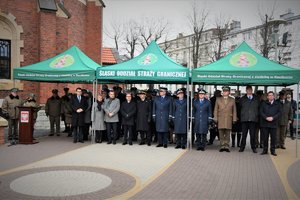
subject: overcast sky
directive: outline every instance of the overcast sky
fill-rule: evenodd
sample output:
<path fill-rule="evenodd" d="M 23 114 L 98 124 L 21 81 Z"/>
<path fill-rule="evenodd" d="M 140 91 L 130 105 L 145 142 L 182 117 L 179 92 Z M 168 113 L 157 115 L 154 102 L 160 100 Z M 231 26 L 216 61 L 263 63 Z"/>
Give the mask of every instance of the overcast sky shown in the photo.
<path fill-rule="evenodd" d="M 179 32 L 183 32 L 184 35 L 192 33 L 191 32 L 187 24 L 187 16 L 190 11 L 193 0 L 104 0 L 106 7 L 104 10 L 104 29 L 106 33 L 111 31 L 110 24 L 113 20 L 122 21 L 129 19 L 137 19 L 145 17 L 165 18 L 171 24 L 170 39 L 174 39 Z M 205 5 L 209 10 L 209 21 L 210 27 L 214 22 L 214 18 L 221 13 L 225 16 L 233 20 L 237 20 L 241 21 L 242 29 L 261 24 L 258 12 L 258 7 L 265 13 L 269 13 L 275 2 L 276 7 L 275 10 L 275 18 L 279 18 L 279 15 L 285 13 L 290 7 L 296 15 L 300 15 L 300 0 L 238 0 L 197 0 L 201 5 Z M 104 35 L 104 46 L 110 47 L 114 47 L 113 42 L 105 33 Z"/>

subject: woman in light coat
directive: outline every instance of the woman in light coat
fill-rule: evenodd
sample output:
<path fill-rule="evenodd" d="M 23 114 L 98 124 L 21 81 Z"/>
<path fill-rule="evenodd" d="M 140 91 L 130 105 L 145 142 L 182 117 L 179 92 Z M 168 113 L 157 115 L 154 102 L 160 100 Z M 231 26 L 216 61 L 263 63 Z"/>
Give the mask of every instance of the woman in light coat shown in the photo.
<path fill-rule="evenodd" d="M 93 104 L 92 115 L 91 120 L 92 118 L 92 129 L 96 131 L 96 135 L 95 140 L 96 143 L 102 143 L 103 132 L 106 130 L 106 126 L 104 120 L 104 100 L 101 94 L 99 94 L 97 98 L 97 101 Z"/>

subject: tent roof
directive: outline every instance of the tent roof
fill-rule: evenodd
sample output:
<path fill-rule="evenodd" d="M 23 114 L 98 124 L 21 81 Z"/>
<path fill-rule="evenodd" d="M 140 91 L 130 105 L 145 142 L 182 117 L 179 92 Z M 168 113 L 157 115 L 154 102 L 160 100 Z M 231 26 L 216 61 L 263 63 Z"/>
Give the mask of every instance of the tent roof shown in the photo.
<path fill-rule="evenodd" d="M 255 85 L 290 85 L 298 83 L 300 80 L 300 70 L 299 70 L 285 66 L 270 60 L 262 56 L 253 50 L 246 42 L 242 42 L 241 45 L 229 54 L 217 61 L 207 65 L 192 70 L 192 81 L 195 82 L 209 84 L 231 84 L 244 85 L 248 84 Z"/>
<path fill-rule="evenodd" d="M 128 61 L 121 63 L 105 67 L 98 68 L 96 75 L 99 81 L 128 82 L 141 82 L 145 83 L 150 82 L 169 82 L 178 83 L 187 82 L 189 78 L 189 69 L 184 67 L 179 64 L 175 62 L 164 53 L 156 43 L 155 41 L 152 41 L 146 49 L 138 56 Z"/>
<path fill-rule="evenodd" d="M 76 46 L 69 47 L 70 48 L 54 57 L 47 60 L 43 61 L 30 65 L 14 69 L 13 75 L 14 79 L 35 81 L 54 82 L 87 82 L 95 80 L 95 73 L 97 68 L 101 66 L 95 62 L 86 55 Z"/>

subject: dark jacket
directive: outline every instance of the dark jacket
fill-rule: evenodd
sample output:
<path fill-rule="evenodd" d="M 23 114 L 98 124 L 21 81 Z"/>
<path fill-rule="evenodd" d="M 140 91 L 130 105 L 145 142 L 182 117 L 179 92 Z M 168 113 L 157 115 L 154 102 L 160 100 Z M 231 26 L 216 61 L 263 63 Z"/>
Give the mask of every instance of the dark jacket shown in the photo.
<path fill-rule="evenodd" d="M 121 108 L 120 110 L 122 117 L 122 125 L 132 125 L 132 126 L 134 125 L 136 110 L 136 103 L 134 101 L 130 101 L 129 103 L 126 101 L 125 101 L 121 104 Z"/>
<path fill-rule="evenodd" d="M 81 98 L 80 103 L 77 97 L 77 95 L 73 95 L 71 99 L 72 115 L 72 126 L 84 126 L 85 124 L 85 111 L 87 107 L 87 99 L 83 96 L 81 96 Z M 79 113 L 76 112 L 77 108 L 78 110 L 79 108 L 83 109 L 83 112 Z"/>
<path fill-rule="evenodd" d="M 260 127 L 273 128 L 277 128 L 278 124 L 278 121 L 280 117 L 281 113 L 281 107 L 279 103 L 279 102 L 274 100 L 272 105 L 269 101 L 263 101 L 260 107 Z M 265 119 L 268 117 L 273 117 L 273 121 L 270 122 Z"/>
<path fill-rule="evenodd" d="M 146 100 L 142 101 L 143 100 L 137 100 L 137 109 L 136 126 L 136 130 L 139 131 L 148 131 L 149 129 L 149 124 L 151 120 L 151 103 L 153 103 L 149 100 L 144 99 Z"/>
<path fill-rule="evenodd" d="M 172 98 L 166 96 L 163 98 L 159 96 L 155 98 L 153 102 L 153 118 L 155 122 L 157 132 L 168 132 L 169 130 L 169 122 L 172 118 Z"/>
<path fill-rule="evenodd" d="M 178 99 L 174 101 L 173 106 L 173 114 L 174 130 L 175 134 L 186 134 L 187 132 L 187 99 L 184 98 L 181 102 L 179 99 Z"/>
<path fill-rule="evenodd" d="M 197 134 L 207 134 L 208 132 L 209 125 L 210 119 L 212 116 L 212 109 L 210 101 L 206 99 L 205 98 L 203 102 L 201 105 L 200 100 L 198 100 L 194 101 L 193 108 L 194 129 L 194 132 Z"/>
<path fill-rule="evenodd" d="M 286 100 L 285 100 L 283 104 L 280 99 L 275 100 L 281 105 L 281 115 L 279 120 L 278 125 L 285 126 L 287 126 L 289 122 L 293 120 L 293 113 L 292 109 L 291 102 L 290 102 Z"/>
<path fill-rule="evenodd" d="M 46 115 L 57 117 L 61 115 L 62 114 L 61 109 L 61 100 L 59 96 L 54 97 L 53 95 L 52 97 L 48 98 L 48 99 L 45 106 L 45 111 Z"/>
<path fill-rule="evenodd" d="M 256 97 L 258 96 L 253 95 L 253 97 L 250 101 L 247 96 L 248 95 L 244 95 L 239 101 L 240 109 L 241 107 L 241 112 L 240 121 L 243 122 L 258 122 L 259 110 L 259 105 L 260 103 L 258 98 Z"/>

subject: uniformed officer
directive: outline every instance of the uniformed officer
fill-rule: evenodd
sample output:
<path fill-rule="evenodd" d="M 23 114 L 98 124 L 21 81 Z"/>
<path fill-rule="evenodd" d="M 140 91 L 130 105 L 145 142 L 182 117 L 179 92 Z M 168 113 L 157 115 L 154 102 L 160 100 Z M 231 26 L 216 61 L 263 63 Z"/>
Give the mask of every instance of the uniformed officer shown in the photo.
<path fill-rule="evenodd" d="M 140 90 L 137 94 L 138 94 L 139 98 L 137 101 L 137 109 L 136 128 L 137 132 L 140 133 L 141 139 L 140 145 L 144 145 L 145 143 L 145 135 L 147 138 L 147 145 L 150 146 L 151 144 L 152 138 L 152 134 L 150 130 L 149 124 L 151 121 L 151 101 L 146 99 L 146 91 L 144 91 Z"/>
<path fill-rule="evenodd" d="M 197 150 L 205 151 L 205 147 L 207 142 L 207 136 L 209 125 L 209 123 L 212 118 L 212 110 L 210 101 L 205 98 L 206 91 L 203 89 L 199 89 L 198 94 L 198 100 L 194 101 L 193 107 L 194 127 L 194 131 L 196 134 L 196 138 Z"/>
<path fill-rule="evenodd" d="M 218 125 L 219 134 L 220 140 L 220 152 L 227 151 L 225 152 L 230 152 L 229 147 L 231 130 L 232 128 L 232 124 L 236 123 L 237 119 L 237 115 L 236 108 L 235 100 L 234 98 L 229 96 L 230 92 L 230 87 L 226 86 L 222 87 L 223 92 L 223 96 L 222 97 L 218 97 L 215 104 L 214 114 L 214 118 Z"/>
<path fill-rule="evenodd" d="M 166 95 L 167 88 L 163 87 L 159 87 L 159 96 L 154 99 L 153 104 L 153 114 L 152 116 L 155 123 L 157 133 L 158 137 L 158 143 L 157 147 L 162 147 L 167 148 L 168 139 L 169 123 L 171 121 L 172 117 L 172 99 Z"/>
<path fill-rule="evenodd" d="M 54 123 L 56 127 L 56 135 L 59 136 L 60 136 L 60 125 L 61 107 L 61 100 L 59 96 L 58 95 L 58 91 L 57 89 L 53 89 L 52 92 L 52 96 L 49 98 L 48 99 L 45 106 L 45 112 L 47 117 L 49 117 L 50 123 L 50 132 L 49 136 L 53 136 L 54 134 Z"/>
<path fill-rule="evenodd" d="M 18 130 L 19 110 L 18 106 L 22 106 L 22 101 L 17 94 L 18 90 L 17 88 L 13 88 L 10 90 L 11 94 L 4 98 L 4 100 L 2 106 L 2 110 L 8 117 L 8 123 L 9 127 L 8 132 L 8 139 L 11 140 L 18 140 Z"/>
<path fill-rule="evenodd" d="M 187 138 L 187 100 L 188 99 L 184 98 L 184 90 L 180 89 L 178 89 L 176 93 L 178 99 L 174 101 L 173 108 L 173 116 L 174 128 L 174 132 L 176 136 L 176 149 L 180 148 L 184 149 L 186 148 Z"/>

